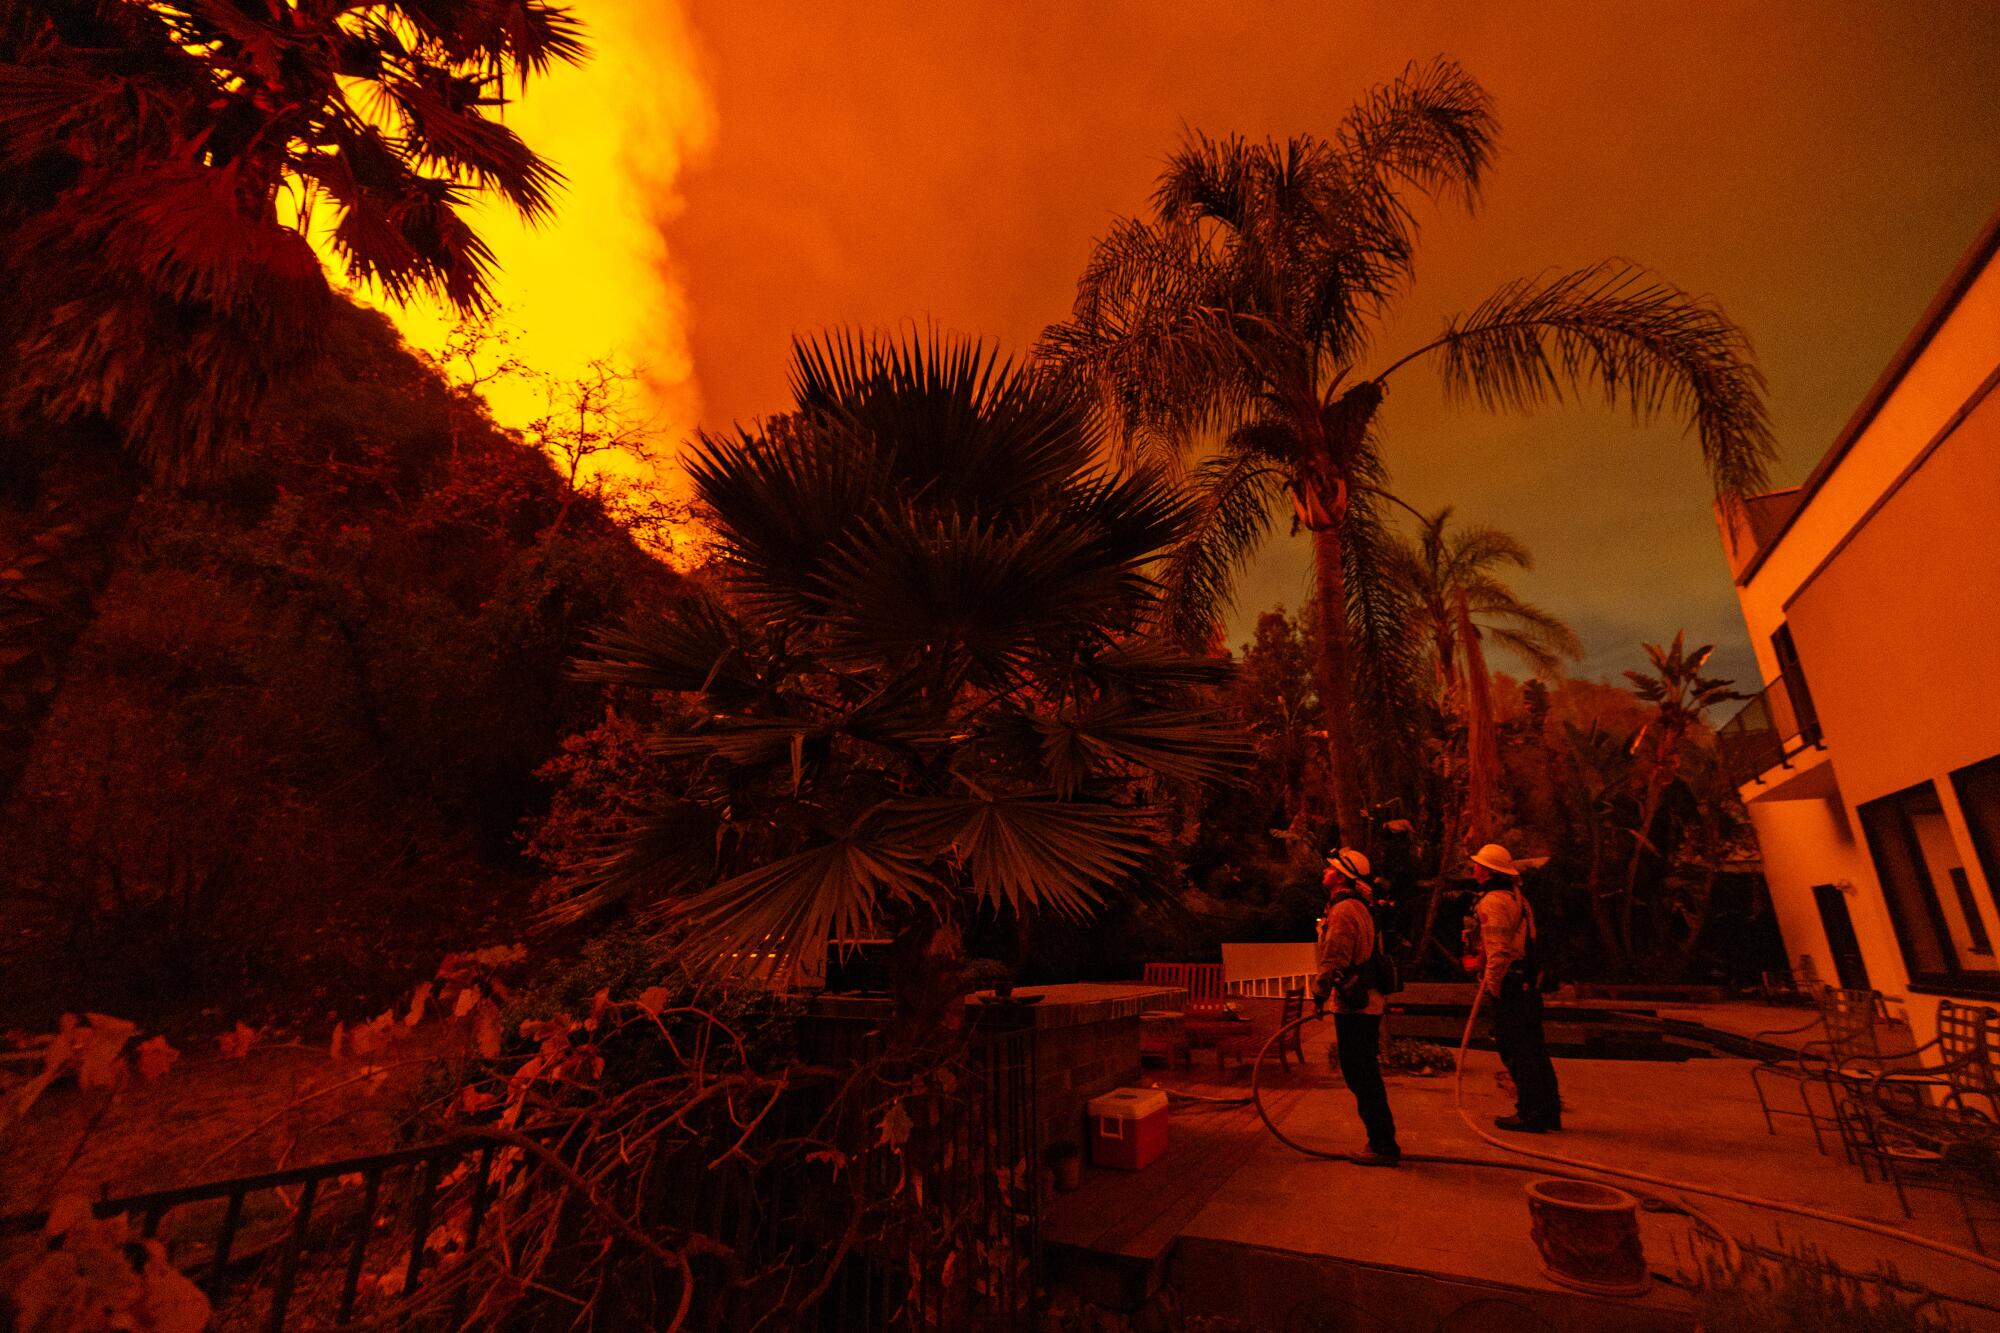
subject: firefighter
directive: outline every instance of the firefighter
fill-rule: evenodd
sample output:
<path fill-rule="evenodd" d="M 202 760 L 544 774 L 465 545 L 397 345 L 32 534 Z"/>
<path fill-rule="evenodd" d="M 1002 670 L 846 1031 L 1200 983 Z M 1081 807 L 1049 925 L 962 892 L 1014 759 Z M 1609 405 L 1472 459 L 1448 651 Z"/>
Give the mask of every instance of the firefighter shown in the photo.
<path fill-rule="evenodd" d="M 1368 1134 L 1366 1149 L 1352 1159 L 1363 1165 L 1387 1167 L 1399 1166 L 1401 1153 L 1379 1063 L 1384 994 L 1373 985 L 1379 934 L 1371 907 L 1370 865 L 1364 853 L 1343 847 L 1329 856 L 1322 883 L 1331 891 L 1316 941 L 1318 968 L 1314 988 L 1315 1004 L 1323 1011 L 1329 997 L 1335 1001 L 1334 1022 L 1340 1069 Z"/>

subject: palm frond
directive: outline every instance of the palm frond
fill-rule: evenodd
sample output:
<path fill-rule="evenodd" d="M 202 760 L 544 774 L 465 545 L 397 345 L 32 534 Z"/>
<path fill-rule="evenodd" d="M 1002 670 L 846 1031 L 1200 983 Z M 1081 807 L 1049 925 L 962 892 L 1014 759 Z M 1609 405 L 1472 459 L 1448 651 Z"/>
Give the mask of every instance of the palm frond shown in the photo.
<path fill-rule="evenodd" d="M 1124 220 L 1098 241 L 1079 284 L 1073 317 L 1044 331 L 1036 353 L 1091 389 L 1119 425 L 1127 464 L 1156 463 L 1177 456 L 1203 431 L 1231 423 L 1256 397 L 1255 375 L 1244 366 L 1242 332 L 1234 315 L 1230 275 L 1195 227 Z"/>
<path fill-rule="evenodd" d="M 1142 864 L 1152 850 L 1150 832 L 1156 816 L 1151 810 L 1107 803 L 1059 800 L 1041 796 L 913 798 L 886 804 L 878 815 L 882 825 L 909 842 L 947 856 L 960 867 L 972 892 L 982 901 L 1019 912 L 1045 910 L 1080 918 L 1100 901 L 1104 890 Z"/>
<path fill-rule="evenodd" d="M 1643 423 L 1668 412 L 1687 421 L 1697 436 L 1714 486 L 1724 500 L 1737 500 L 1765 489 L 1774 444 L 1763 400 L 1764 385 L 1745 334 L 1710 301 L 1695 297 L 1627 261 L 1610 261 L 1568 274 L 1508 283 L 1469 313 L 1449 320 L 1444 335 L 1428 349 L 1440 354 L 1442 376 L 1449 395 L 1494 410 L 1525 410 L 1567 397 L 1594 383 L 1607 405 L 1627 407 Z"/>
<path fill-rule="evenodd" d="M 683 960 L 696 971 L 739 973 L 768 964 L 774 974 L 784 975 L 797 961 L 822 957 L 830 940 L 864 938 L 876 933 L 882 916 L 894 905 L 930 900 L 942 892 L 932 873 L 932 857 L 902 838 L 856 830 L 770 861 L 701 889 L 660 899 L 654 914 L 681 934 Z"/>
<path fill-rule="evenodd" d="M 1044 762 L 1057 795 L 1068 800 L 1094 776 L 1109 767 L 1148 771 L 1177 782 L 1196 783 L 1224 778 L 1241 767 L 1247 759 L 1239 729 L 1219 718 L 1213 708 L 1170 709 L 1135 706 L 1127 700 L 1111 698 L 1034 719 L 1041 736 Z"/>
<path fill-rule="evenodd" d="M 1227 657 L 1190 653 L 1173 644 L 1152 638 L 1122 639 L 1103 652 L 1088 654 L 1080 664 L 1080 672 L 1103 690 L 1125 696 L 1152 699 L 1224 683 L 1233 678 L 1235 669 Z"/>
<path fill-rule="evenodd" d="M 1160 572 L 1164 631 L 1176 642 L 1196 648 L 1206 643 L 1233 598 L 1235 582 L 1269 534 L 1276 514 L 1282 511 L 1288 482 L 1259 449 L 1234 449 L 1203 459 L 1194 470 L 1188 489 L 1193 500 L 1194 519 L 1186 536 L 1171 551 Z"/>
<path fill-rule="evenodd" d="M 746 626 L 713 598 L 696 590 L 670 599 L 658 612 L 597 633 L 576 668 L 582 679 L 628 688 L 667 693 L 700 693 L 722 708 L 735 710 L 768 695 L 770 686 L 753 663 L 752 652 L 761 662 L 782 666 L 782 658 L 774 662 L 768 646 L 752 647 Z"/>
<path fill-rule="evenodd" d="M 1407 587 L 1393 575 L 1394 541 L 1371 491 L 1355 491 L 1341 531 L 1353 681 L 1354 723 L 1379 800 L 1404 789 L 1412 778 L 1417 758 L 1423 699 L 1427 693 L 1429 666 L 1421 619 Z"/>
<path fill-rule="evenodd" d="M 1456 62 L 1440 57 L 1423 64 L 1411 63 L 1395 80 L 1371 89 L 1343 120 L 1339 138 L 1349 163 L 1383 198 L 1394 199 L 1397 184 L 1407 184 L 1432 197 L 1456 200 L 1469 209 L 1475 202 L 1496 148 L 1498 126 L 1491 95 Z"/>

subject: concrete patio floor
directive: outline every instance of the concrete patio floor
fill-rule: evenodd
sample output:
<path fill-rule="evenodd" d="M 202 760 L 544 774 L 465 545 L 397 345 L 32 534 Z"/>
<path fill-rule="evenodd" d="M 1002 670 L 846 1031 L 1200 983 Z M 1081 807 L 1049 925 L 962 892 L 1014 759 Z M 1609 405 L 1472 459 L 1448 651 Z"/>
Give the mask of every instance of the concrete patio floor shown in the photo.
<path fill-rule="evenodd" d="M 1177 1103 L 1169 1156 L 1142 1173 L 1088 1170 L 1083 1189 L 1055 1200 L 1045 1228 L 1057 1273 L 1080 1271 L 1088 1257 L 1113 1258 L 1151 1283 L 1172 1275 L 1187 1311 L 1230 1315 L 1274 1328 L 1299 1327 L 1306 1314 L 1357 1328 L 1687 1328 L 1693 1307 L 1685 1293 L 1659 1281 L 1644 1299 L 1616 1302 L 1572 1293 L 1540 1275 L 1523 1190 L 1535 1173 L 1413 1162 L 1391 1172 L 1302 1157 L 1268 1135 L 1252 1109 Z M 1777 1136 L 1766 1133 L 1743 1059 L 1717 1057 L 1683 1061 L 1558 1060 L 1568 1110 L 1563 1134 L 1523 1138 L 1525 1147 L 1853 1214 L 1967 1248 L 1971 1242 L 1955 1198 L 1931 1191 L 1911 1190 L 1914 1219 L 1904 1219 L 1888 1185 L 1867 1183 L 1838 1153 L 1818 1155 L 1804 1121 L 1781 1122 Z M 1809 1243 L 1852 1271 L 1892 1266 L 1902 1277 L 1947 1293 L 2000 1305 L 2000 1276 L 1924 1249 L 1843 1227 L 1692 1195 L 1686 1199 L 1734 1236 L 1771 1245 Z M 1328 1063 L 1330 1023 L 1308 1026 L 1304 1067 L 1287 1075 L 1267 1066 L 1273 1117 L 1288 1135 L 1310 1146 L 1345 1152 L 1361 1146 L 1351 1099 Z M 1454 1110 L 1452 1078 L 1395 1076 L 1389 1089 L 1405 1152 L 1519 1161 L 1471 1134 Z M 1657 1274 L 1688 1268 L 1692 1227 L 1684 1215 L 1643 1213 L 1642 1228 L 1649 1263 Z M 1149 1083 L 1212 1098 L 1243 1094 L 1249 1073 L 1215 1068 L 1213 1054 L 1197 1053 L 1195 1070 L 1150 1071 Z M 1482 1126 L 1512 1107 L 1495 1083 L 1496 1056 L 1474 1051 L 1466 1075 L 1466 1105 Z M 1275 1026 L 1276 1001 L 1244 1005 L 1265 1028 Z M 2000 1315 L 1961 1309 L 1970 1327 L 2000 1329 Z M 2000 1224 L 1983 1228 L 2000 1249 Z"/>

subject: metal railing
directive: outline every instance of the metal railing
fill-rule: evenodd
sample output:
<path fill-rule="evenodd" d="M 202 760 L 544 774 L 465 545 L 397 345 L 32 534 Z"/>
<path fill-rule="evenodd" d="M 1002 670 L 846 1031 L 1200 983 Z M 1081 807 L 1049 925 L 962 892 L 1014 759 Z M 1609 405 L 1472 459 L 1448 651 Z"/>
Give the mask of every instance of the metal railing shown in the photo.
<path fill-rule="evenodd" d="M 1805 698 L 1802 690 L 1796 692 L 1785 675 L 1748 700 L 1741 709 L 1717 730 L 1718 753 L 1724 770 L 1738 787 L 1762 779 L 1764 775 L 1804 750 L 1821 743 L 1821 730 L 1809 702 L 1800 707 L 1794 697 Z"/>
<path fill-rule="evenodd" d="M 367 1313 L 367 1327 L 458 1329 L 467 1318 L 472 1272 L 466 1265 L 487 1232 L 504 1225 L 507 1198 L 548 1183 L 535 1158 L 495 1136 L 470 1134 L 430 1145 L 101 1200 L 92 1209 L 101 1218 L 124 1216 L 141 1236 L 163 1240 L 171 1263 L 203 1287 L 217 1313 L 218 1326 L 234 1330 L 333 1329 Z M 932 1217 L 957 1218 L 958 1250 L 927 1248 L 922 1237 L 884 1234 L 849 1256 L 817 1304 L 822 1326 L 880 1328 L 923 1325 L 979 1330 L 1030 1329 L 1041 1264 L 1034 1028 L 1020 1027 L 974 1032 L 954 1061 L 955 1094 L 930 1099 L 931 1132 L 950 1168 L 930 1172 Z M 660 1220 L 685 1231 L 731 1236 L 747 1256 L 787 1253 L 800 1239 L 789 1233 L 823 1211 L 806 1174 L 782 1169 L 743 1181 L 716 1171 L 704 1151 L 664 1165 Z M 904 1170 L 880 1144 L 877 1124 L 841 1121 L 849 1155 L 875 1203 L 896 1194 Z M 878 1058 L 880 1035 L 862 1023 L 820 1031 L 813 1056 L 833 1065 Z M 782 1138 L 822 1119 L 825 1103 L 802 1088 L 765 1125 Z M 46 1214 L 0 1215 L 0 1237 L 40 1230 Z M 441 1282 L 449 1303 L 418 1314 L 410 1297 Z M 560 1125 L 528 1134 L 559 1151 Z"/>
<path fill-rule="evenodd" d="M 344 1324 L 354 1314 L 364 1272 L 401 1273 L 395 1292 L 408 1298 L 441 1259 L 430 1243 L 447 1214 L 457 1214 L 460 1255 L 477 1246 L 484 1214 L 497 1184 L 492 1163 L 503 1145 L 491 1137 L 469 1136 L 413 1148 L 102 1200 L 92 1207 L 98 1218 L 126 1216 L 148 1240 L 161 1236 L 163 1223 L 173 1214 L 167 1249 L 172 1263 L 198 1282 L 216 1310 L 230 1312 L 232 1327 L 281 1330 L 309 1317 L 314 1324 Z M 0 1232 L 38 1230 L 45 1219 L 38 1214 L 0 1219 Z M 456 1304 L 462 1313 L 466 1293 L 461 1289 Z"/>

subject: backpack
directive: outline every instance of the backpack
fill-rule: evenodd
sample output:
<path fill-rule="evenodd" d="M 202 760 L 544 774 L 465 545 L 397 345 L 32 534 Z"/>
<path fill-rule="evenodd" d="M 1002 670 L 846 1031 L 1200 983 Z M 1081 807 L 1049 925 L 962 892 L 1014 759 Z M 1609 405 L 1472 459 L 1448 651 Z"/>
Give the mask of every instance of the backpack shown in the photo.
<path fill-rule="evenodd" d="M 1371 991 L 1387 996 L 1399 993 L 1403 988 L 1399 966 L 1383 947 L 1383 933 L 1373 907 L 1367 898 L 1352 891 L 1343 891 L 1333 897 L 1329 912 L 1346 900 L 1358 901 L 1369 914 L 1374 938 L 1374 949 L 1369 957 L 1343 970 L 1335 984 L 1335 992 L 1341 1006 L 1350 1009 L 1365 1008 Z"/>
<path fill-rule="evenodd" d="M 1510 973 L 1519 972 L 1521 986 L 1542 994 L 1549 994 L 1560 988 L 1561 981 L 1555 969 L 1546 961 L 1539 943 L 1539 931 L 1531 905 L 1522 893 L 1523 923 L 1528 930 L 1522 954 L 1509 968 Z M 1514 892 L 1521 894 L 1517 887 Z"/>

